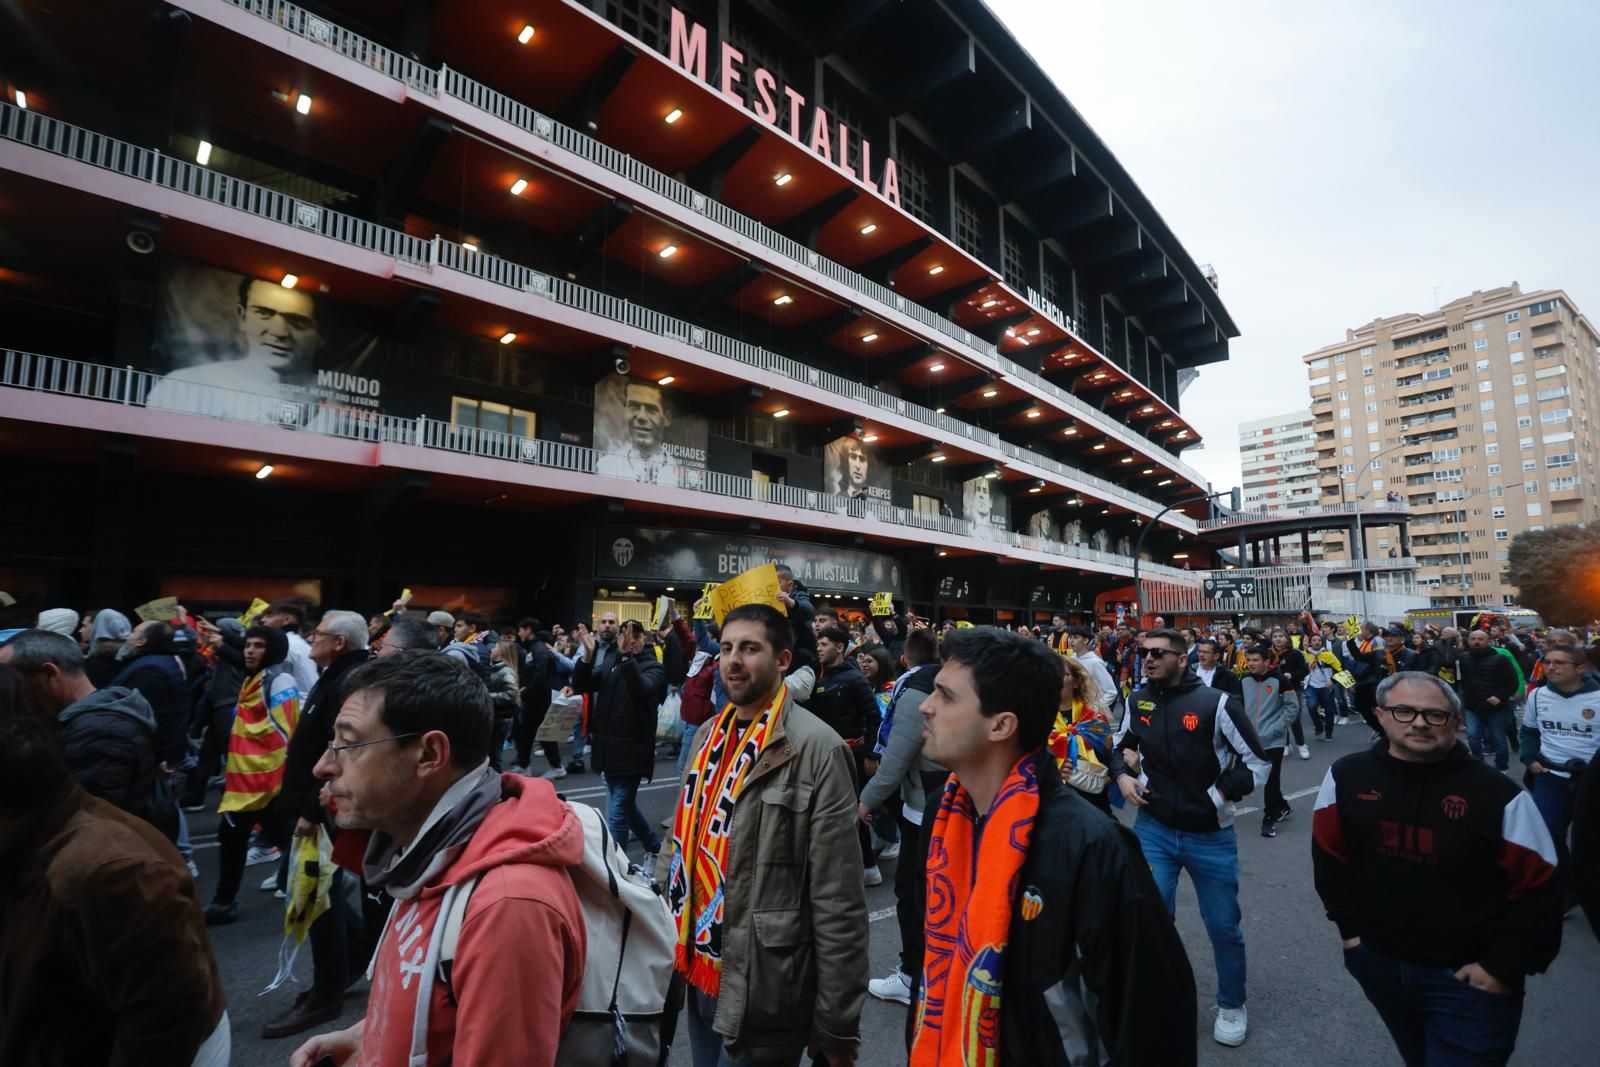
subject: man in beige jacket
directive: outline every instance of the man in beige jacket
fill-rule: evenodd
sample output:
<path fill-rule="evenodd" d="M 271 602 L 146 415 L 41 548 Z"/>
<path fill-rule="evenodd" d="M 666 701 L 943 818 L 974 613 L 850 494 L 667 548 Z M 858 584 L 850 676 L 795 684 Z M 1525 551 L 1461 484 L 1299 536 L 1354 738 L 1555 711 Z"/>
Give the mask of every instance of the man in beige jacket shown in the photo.
<path fill-rule="evenodd" d="M 782 678 L 792 655 L 793 631 L 774 608 L 749 604 L 730 611 L 722 623 L 719 667 L 731 702 L 697 730 L 674 825 L 667 895 L 680 928 L 676 964 L 689 983 L 688 1022 L 694 1067 L 752 1064 L 794 1067 L 807 1050 L 836 1067 L 855 1063 L 859 1048 L 859 1024 L 868 976 L 868 927 L 855 827 L 856 801 L 848 748 L 832 729 L 790 699 Z"/>

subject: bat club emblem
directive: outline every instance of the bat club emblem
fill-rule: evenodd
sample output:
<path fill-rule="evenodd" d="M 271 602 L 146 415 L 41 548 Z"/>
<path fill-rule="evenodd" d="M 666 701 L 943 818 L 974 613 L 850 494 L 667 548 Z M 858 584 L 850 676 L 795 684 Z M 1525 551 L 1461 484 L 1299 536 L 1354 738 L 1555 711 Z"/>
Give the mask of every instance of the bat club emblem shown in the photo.
<path fill-rule="evenodd" d="M 1198 714 L 1190 713 L 1182 716 L 1182 722 L 1187 731 L 1193 732 L 1197 729 L 1199 722 Z"/>
<path fill-rule="evenodd" d="M 1030 886 L 1024 890 L 1021 906 L 1022 917 L 1026 921 L 1030 921 L 1038 917 L 1042 910 L 1044 902 L 1036 887 Z"/>

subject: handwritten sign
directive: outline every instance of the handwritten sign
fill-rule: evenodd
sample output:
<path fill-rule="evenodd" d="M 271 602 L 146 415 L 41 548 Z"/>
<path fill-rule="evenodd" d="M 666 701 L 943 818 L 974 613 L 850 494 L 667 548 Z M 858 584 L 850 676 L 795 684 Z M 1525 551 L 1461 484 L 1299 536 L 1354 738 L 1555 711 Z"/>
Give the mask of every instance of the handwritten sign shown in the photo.
<path fill-rule="evenodd" d="M 245 613 L 239 617 L 240 624 L 247 628 L 267 609 L 270 603 L 260 598 L 254 598 Z"/>
<path fill-rule="evenodd" d="M 152 600 L 136 607 L 135 611 L 141 620 L 146 621 L 157 620 L 167 622 L 175 621 L 179 618 L 177 609 L 178 605 L 176 597 L 169 596 Z"/>
<path fill-rule="evenodd" d="M 889 592 L 881 592 L 873 595 L 870 604 L 871 614 L 875 617 L 885 617 L 893 614 L 893 594 Z"/>
<path fill-rule="evenodd" d="M 693 618 L 697 620 L 713 620 L 713 615 L 711 596 L 720 583 L 712 582 L 705 582 L 700 596 L 695 603 Z"/>
<path fill-rule="evenodd" d="M 728 612 L 737 607 L 749 604 L 764 604 L 786 614 L 787 610 L 778 598 L 779 586 L 775 564 L 768 563 L 750 569 L 718 585 L 709 597 L 713 613 L 713 617 L 719 626 Z"/>

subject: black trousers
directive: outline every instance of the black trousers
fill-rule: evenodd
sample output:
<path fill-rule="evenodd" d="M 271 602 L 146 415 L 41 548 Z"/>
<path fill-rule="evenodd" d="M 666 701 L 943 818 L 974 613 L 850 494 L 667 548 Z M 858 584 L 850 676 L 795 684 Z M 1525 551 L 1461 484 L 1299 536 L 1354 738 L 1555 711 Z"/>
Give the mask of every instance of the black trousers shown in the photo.
<path fill-rule="evenodd" d="M 1377 682 L 1371 683 L 1359 683 L 1353 690 L 1355 705 L 1357 711 L 1365 722 L 1375 733 L 1382 734 L 1383 732 L 1375 716 L 1375 705 Z"/>
<path fill-rule="evenodd" d="M 233 712 L 231 706 L 212 707 L 210 722 L 206 724 L 196 766 L 188 772 L 181 799 L 183 806 L 196 806 L 204 803 L 209 779 L 220 772 L 230 736 Z"/>
<path fill-rule="evenodd" d="M 524 767 L 529 767 L 536 733 L 548 709 L 548 700 L 544 707 L 524 705 L 519 708 L 513 732 L 517 756 L 517 765 Z M 544 743 L 543 748 L 548 758 L 551 749 L 550 743 Z M 553 767 L 559 766 L 559 755 L 551 761 Z"/>
<path fill-rule="evenodd" d="M 915 940 L 914 953 L 906 947 L 908 921 L 900 912 L 898 867 L 896 880 L 897 914 L 902 932 L 902 965 L 911 964 L 906 970 L 911 978 L 911 1008 L 907 1011 L 904 1034 L 907 1051 L 911 1048 L 915 1030 L 916 1009 L 922 986 L 923 957 L 925 952 L 923 926 L 926 907 L 926 866 L 931 844 L 931 835 L 938 798 L 942 795 L 949 773 L 944 771 L 920 772 L 926 802 L 922 826 L 912 828 L 912 837 L 902 836 L 901 867 L 910 869 L 912 889 L 910 913 L 914 918 L 914 932 L 909 936 Z"/>
<path fill-rule="evenodd" d="M 1281 770 L 1285 749 L 1281 747 L 1264 749 L 1264 754 L 1271 766 L 1264 792 L 1264 819 L 1274 821 L 1287 805 L 1281 790 Z"/>
<path fill-rule="evenodd" d="M 237 896 L 242 882 L 253 829 L 258 822 L 261 826 L 263 837 L 276 847 L 286 849 L 290 842 L 290 835 L 274 804 L 256 812 L 230 812 L 221 816 L 216 830 L 219 853 L 219 879 L 213 901 L 223 905 L 232 902 Z"/>

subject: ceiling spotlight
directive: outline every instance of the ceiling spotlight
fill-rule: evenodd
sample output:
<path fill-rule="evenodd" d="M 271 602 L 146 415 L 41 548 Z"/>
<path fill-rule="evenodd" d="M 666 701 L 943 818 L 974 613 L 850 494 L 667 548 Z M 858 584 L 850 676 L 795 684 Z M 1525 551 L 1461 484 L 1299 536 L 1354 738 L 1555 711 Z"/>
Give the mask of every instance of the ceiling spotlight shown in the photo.
<path fill-rule="evenodd" d="M 1080 497 L 1075 497 L 1067 502 L 1069 506 L 1081 506 L 1084 500 Z"/>
<path fill-rule="evenodd" d="M 515 341 L 517 336 L 518 335 L 514 332 L 509 331 L 502 334 L 498 341 L 503 345 L 509 345 Z"/>
<path fill-rule="evenodd" d="M 1042 492 L 1042 487 L 1038 486 L 1034 486 L 1028 489 L 1029 494 L 1036 494 Z"/>
<path fill-rule="evenodd" d="M 1001 472 L 997 469 L 992 469 L 983 476 L 987 479 L 997 479 L 1001 477 Z"/>
<path fill-rule="evenodd" d="M 864 443 L 871 443 L 876 441 L 879 439 L 877 434 L 867 434 L 862 439 Z"/>
<path fill-rule="evenodd" d="M 873 342 L 880 336 L 876 333 L 869 333 L 861 337 L 862 342 L 867 343 Z"/>
<path fill-rule="evenodd" d="M 936 409 L 936 414 L 940 415 L 944 415 L 946 413 L 946 409 L 944 407 L 940 407 Z"/>
<path fill-rule="evenodd" d="M 657 253 L 659 257 L 665 259 L 670 258 L 677 253 L 678 249 L 677 245 L 668 244 Z"/>
<path fill-rule="evenodd" d="M 298 276 L 292 273 L 285 273 L 280 283 L 283 288 L 290 289 L 295 288 L 299 280 Z"/>
<path fill-rule="evenodd" d="M 672 586 L 668 586 L 664 588 L 666 592 L 674 592 L 676 587 Z"/>
<path fill-rule="evenodd" d="M 1126 464 L 1130 464 L 1134 462 L 1134 456 L 1127 456 L 1122 458 L 1121 463 Z"/>
<path fill-rule="evenodd" d="M 1106 444 L 1103 442 L 1099 442 L 1101 443 L 1097 443 L 1093 446 L 1093 450 L 1103 450 L 1106 448 Z"/>
<path fill-rule="evenodd" d="M 994 389 L 988 389 L 983 392 L 983 398 L 993 398 L 998 395 L 998 391 Z"/>
<path fill-rule="evenodd" d="M 628 591 L 636 591 L 637 587 L 634 585 L 629 585 L 626 587 Z"/>
<path fill-rule="evenodd" d="M 1107 376 L 1103 371 L 1092 376 L 1092 380 L 1098 381 L 1103 379 Z"/>
<path fill-rule="evenodd" d="M 937 275 L 943 272 L 945 268 L 941 265 L 935 266 L 929 269 L 928 273 L 931 275 Z"/>
<path fill-rule="evenodd" d="M 985 301 L 980 305 L 980 309 L 987 309 L 997 305 L 1001 302 L 996 299 L 990 299 Z"/>
<path fill-rule="evenodd" d="M 931 462 L 936 463 L 944 463 L 947 457 L 942 454 L 937 454 L 931 457 Z"/>
<path fill-rule="evenodd" d="M 793 303 L 793 297 L 787 294 L 782 294 L 773 300 L 773 304 L 777 306 L 784 306 Z"/>
<path fill-rule="evenodd" d="M 259 467 L 254 476 L 258 480 L 263 480 L 272 474 L 275 468 L 272 464 L 264 464 Z"/>
<path fill-rule="evenodd" d="M 877 223 L 869 223 L 862 227 L 859 232 L 863 235 L 869 235 L 877 229 Z"/>
<path fill-rule="evenodd" d="M 1037 410 L 1027 412 L 1026 418 L 1035 419 L 1041 417 L 1041 412 Z"/>
<path fill-rule="evenodd" d="M 26 92 L 17 88 L 14 92 L 14 98 L 16 106 L 22 110 L 28 110 L 28 101 Z"/>
<path fill-rule="evenodd" d="M 776 419 L 781 419 L 787 417 L 790 413 L 789 409 L 781 409 L 773 413 L 772 417 Z"/>
<path fill-rule="evenodd" d="M 1106 508 L 1101 511 L 1100 515 L 1105 516 L 1110 515 L 1112 509 Z"/>
<path fill-rule="evenodd" d="M 295 110 L 301 115 L 309 115 L 312 105 L 312 96 L 302 92 L 297 95 L 295 102 Z"/>
<path fill-rule="evenodd" d="M 213 147 L 211 143 L 202 139 L 199 143 L 196 154 L 196 163 L 201 166 L 206 166 L 209 162 Z"/>
<path fill-rule="evenodd" d="M 1075 435 L 1079 432 L 1077 426 L 1070 426 L 1064 429 L 1063 433 L 1068 436 Z"/>
<path fill-rule="evenodd" d="M 1169 479 L 1164 479 L 1158 482 L 1158 487 L 1164 487 L 1172 484 L 1172 479 L 1168 478 Z"/>
<path fill-rule="evenodd" d="M 672 384 L 675 380 L 675 376 L 671 375 L 666 375 L 659 379 L 658 380 L 658 385 L 665 386 Z"/>
<path fill-rule="evenodd" d="M 469 240 L 461 242 L 462 251 L 475 253 L 480 250 L 477 244 Z"/>
<path fill-rule="evenodd" d="M 1154 473 L 1154 468 L 1146 468 L 1142 470 L 1142 475 L 1150 475 Z"/>
<path fill-rule="evenodd" d="M 1033 337 L 1037 335 L 1041 332 L 1040 328 L 1035 327 L 1027 331 L 1027 336 Z"/>
<path fill-rule="evenodd" d="M 683 115 L 682 109 L 675 107 L 664 116 L 664 122 L 669 125 L 677 122 Z"/>
<path fill-rule="evenodd" d="M 783 172 L 774 178 L 775 184 L 781 187 L 786 185 L 792 181 L 792 174 L 788 172 Z"/>
<path fill-rule="evenodd" d="M 523 27 L 517 36 L 517 41 L 521 44 L 525 45 L 535 36 L 535 28 L 530 24 Z"/>
<path fill-rule="evenodd" d="M 1147 414 L 1155 412 L 1155 407 L 1148 405 L 1141 409 L 1141 412 Z"/>
<path fill-rule="evenodd" d="M 945 369 L 945 363 L 934 363 L 929 368 L 930 373 L 938 373 Z"/>
<path fill-rule="evenodd" d="M 948 555 L 947 551 L 941 549 L 938 553 L 939 557 L 944 557 Z"/>
<path fill-rule="evenodd" d="M 519 177 L 510 188 L 511 195 L 515 196 L 519 196 L 525 191 L 528 186 L 528 181 Z"/>
<path fill-rule="evenodd" d="M 1188 559 L 1188 553 L 1184 552 L 1179 553 L 1174 553 L 1171 558 L 1176 559 Z"/>

